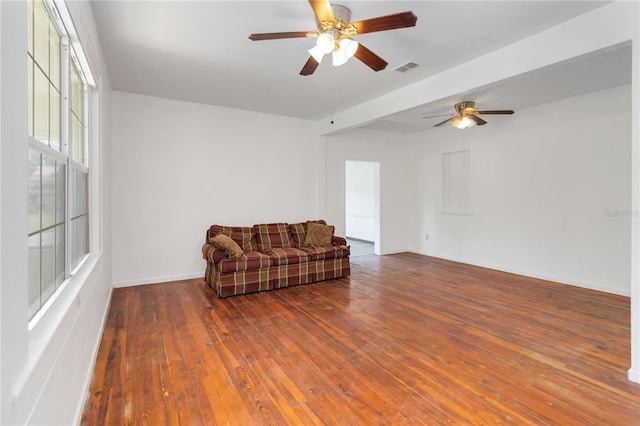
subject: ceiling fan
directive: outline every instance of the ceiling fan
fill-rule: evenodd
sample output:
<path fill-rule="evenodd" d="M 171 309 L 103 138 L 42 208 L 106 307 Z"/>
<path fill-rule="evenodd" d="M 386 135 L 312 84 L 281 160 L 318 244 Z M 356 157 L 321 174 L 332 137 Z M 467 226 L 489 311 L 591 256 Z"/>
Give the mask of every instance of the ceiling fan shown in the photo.
<path fill-rule="evenodd" d="M 356 22 L 351 22 L 351 12 L 347 7 L 337 4 L 331 5 L 328 0 L 308 0 L 316 16 L 317 30 L 310 31 L 287 32 L 252 34 L 248 38 L 255 41 L 292 38 L 312 37 L 316 39 L 316 46 L 308 51 L 310 56 L 300 72 L 304 76 L 313 74 L 325 54 L 332 54 L 334 67 L 346 63 L 348 59 L 354 56 L 375 71 L 383 70 L 389 64 L 376 54 L 351 38 L 358 35 L 375 32 L 416 26 L 417 17 L 411 12 L 398 13 Z"/>
<path fill-rule="evenodd" d="M 482 114 L 487 115 L 491 114 L 510 115 L 515 112 L 512 110 L 477 110 L 475 107 L 475 102 L 471 101 L 465 101 L 454 104 L 457 114 L 441 122 L 434 125 L 434 127 L 438 127 L 450 122 L 455 128 L 462 129 L 468 128 L 476 124 L 479 125 L 483 125 L 488 122 L 477 116 Z M 441 117 L 441 114 L 436 116 L 422 117 L 427 118 Z"/>

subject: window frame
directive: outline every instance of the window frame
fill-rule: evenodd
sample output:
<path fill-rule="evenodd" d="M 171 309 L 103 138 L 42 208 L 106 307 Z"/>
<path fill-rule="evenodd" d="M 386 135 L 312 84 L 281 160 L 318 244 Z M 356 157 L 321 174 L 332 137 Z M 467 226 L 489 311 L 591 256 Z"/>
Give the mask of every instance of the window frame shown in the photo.
<path fill-rule="evenodd" d="M 92 197 L 91 172 L 89 160 L 92 145 L 90 138 L 95 132 L 90 131 L 91 124 L 90 91 L 98 93 L 92 73 L 65 4 L 63 0 L 27 0 L 32 4 L 27 6 L 27 11 L 33 14 L 27 21 L 31 26 L 27 29 L 29 43 L 34 43 L 27 48 L 27 64 L 42 69 L 35 59 L 36 27 L 35 8 L 43 4 L 48 14 L 49 32 L 52 24 L 60 36 L 58 52 L 59 75 L 58 142 L 57 146 L 51 147 L 51 113 L 49 109 L 49 137 L 46 142 L 36 138 L 35 125 L 35 113 L 37 105 L 35 93 L 35 72 L 29 72 L 29 116 L 27 134 L 29 153 L 34 152 L 40 155 L 39 187 L 39 203 L 40 225 L 37 230 L 28 229 L 28 237 L 39 235 L 38 273 L 39 277 L 38 303 L 32 301 L 30 292 L 28 307 L 29 330 L 33 330 L 57 298 L 77 275 L 83 275 L 84 266 L 92 254 L 91 217 Z M 53 198 L 57 203 L 58 164 L 64 164 L 64 272 L 62 282 L 58 282 L 57 269 L 58 265 L 57 250 L 58 239 L 54 235 L 53 252 L 53 291 L 49 294 L 44 294 L 43 268 L 43 236 L 46 231 L 57 228 L 60 224 L 56 222 L 57 207 L 54 203 L 54 225 L 43 227 L 42 216 L 44 194 L 42 189 L 44 157 L 56 160 L 56 171 Z M 81 135 L 81 157 L 76 162 L 72 157 L 73 151 L 70 128 L 72 119 L 78 120 L 77 112 L 83 116 L 80 121 Z M 71 73 L 72 67 L 76 69 L 80 81 L 81 111 L 71 112 Z M 80 255 L 73 259 L 71 253 L 74 247 L 73 234 L 74 221 L 79 218 L 81 223 Z M 82 191 L 79 198 L 75 197 L 71 190 L 73 173 L 79 173 Z M 80 214 L 75 217 L 71 217 L 75 199 L 80 205 Z M 51 39 L 48 40 L 49 55 L 48 62 L 51 63 Z M 51 87 L 53 84 L 50 76 L 46 76 Z M 47 100 L 51 109 L 50 94 Z M 29 292 L 32 288 L 30 277 Z"/>

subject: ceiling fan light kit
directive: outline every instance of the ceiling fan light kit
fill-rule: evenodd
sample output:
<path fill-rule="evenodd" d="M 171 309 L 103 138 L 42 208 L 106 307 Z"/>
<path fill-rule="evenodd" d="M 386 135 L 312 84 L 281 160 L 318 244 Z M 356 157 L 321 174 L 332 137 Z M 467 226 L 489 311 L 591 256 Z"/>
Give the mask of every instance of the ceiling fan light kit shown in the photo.
<path fill-rule="evenodd" d="M 459 129 L 465 129 L 473 126 L 475 123 L 473 120 L 466 115 L 462 115 L 464 116 L 460 116 L 454 117 L 454 118 L 451 122 L 452 126 L 455 127 Z"/>
<path fill-rule="evenodd" d="M 339 48 L 332 53 L 333 59 L 333 65 L 338 66 L 342 65 L 348 61 L 356 53 L 359 43 L 351 39 L 344 39 L 339 41 Z"/>
<path fill-rule="evenodd" d="M 317 31 L 300 32 L 287 32 L 252 34 L 248 38 L 254 41 L 306 37 L 316 37 L 316 45 L 307 51 L 310 56 L 300 72 L 301 75 L 312 75 L 325 54 L 332 53 L 332 65 L 337 66 L 343 65 L 353 56 L 375 71 L 379 71 L 387 67 L 387 62 L 352 38 L 361 34 L 415 26 L 418 18 L 411 12 L 406 12 L 389 15 L 351 23 L 351 10 L 345 6 L 337 4 L 331 5 L 328 0 L 308 0 L 316 16 Z"/>
<path fill-rule="evenodd" d="M 328 54 L 335 50 L 336 42 L 333 36 L 328 32 L 324 32 L 317 36 L 316 47 L 324 54 Z"/>
<path fill-rule="evenodd" d="M 320 64 L 325 53 L 323 53 L 321 49 L 316 45 L 311 49 L 308 50 L 308 53 Z"/>
<path fill-rule="evenodd" d="M 465 101 L 454 104 L 457 114 L 441 122 L 434 125 L 434 127 L 438 127 L 450 122 L 452 126 L 458 129 L 464 129 L 469 128 L 475 125 L 479 125 L 480 126 L 488 123 L 477 115 L 488 114 L 512 115 L 515 111 L 511 110 L 477 110 L 475 107 L 475 102 L 471 101 Z M 425 118 L 432 118 L 437 116 L 431 117 L 422 117 Z"/>

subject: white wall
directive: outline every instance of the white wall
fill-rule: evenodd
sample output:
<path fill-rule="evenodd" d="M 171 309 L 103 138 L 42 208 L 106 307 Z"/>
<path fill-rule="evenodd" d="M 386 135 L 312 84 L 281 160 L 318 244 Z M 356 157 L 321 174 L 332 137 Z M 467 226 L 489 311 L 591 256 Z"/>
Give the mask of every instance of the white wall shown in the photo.
<path fill-rule="evenodd" d="M 248 226 L 258 223 L 303 221 L 317 218 L 316 157 L 317 145 L 316 128 L 314 122 L 233 109 L 189 103 L 119 92 L 113 93 L 113 260 L 113 273 L 116 286 L 143 284 L 203 276 L 205 267 L 200 250 L 204 241 L 206 229 L 212 224 Z"/>
<path fill-rule="evenodd" d="M 326 137 L 325 142 L 326 181 L 325 188 L 326 216 L 328 221 L 336 226 L 336 234 L 345 235 L 345 160 L 380 162 L 380 234 L 378 239 L 380 254 L 388 254 L 408 250 L 408 224 L 409 212 L 408 207 L 410 190 L 406 166 L 407 136 L 393 133 L 361 129 Z"/>
<path fill-rule="evenodd" d="M 98 150 L 90 153 L 93 163 L 90 171 L 92 186 L 92 255 L 86 268 L 58 296 L 30 332 L 28 328 L 27 303 L 27 214 L 26 179 L 27 137 L 26 2 L 0 2 L 2 48 L 0 52 L 2 105 L 1 109 L 0 188 L 1 213 L 0 274 L 0 365 L 0 424 L 73 424 L 79 420 L 84 403 L 111 291 L 110 226 L 110 165 L 108 116 L 104 117 Z M 102 93 L 100 104 L 102 111 L 110 111 L 110 85 L 102 59 L 90 5 L 86 2 L 70 2 L 69 9 L 85 48 L 94 74 L 100 81 Z"/>
<path fill-rule="evenodd" d="M 345 168 L 345 236 L 367 241 L 375 241 L 376 227 L 376 201 L 377 197 L 376 172 L 376 167 L 377 163 L 372 162 L 354 161 L 346 161 Z"/>
<path fill-rule="evenodd" d="M 630 295 L 631 199 L 631 143 L 630 86 L 624 86 L 520 110 L 508 117 L 489 117 L 487 125 L 462 131 L 449 126 L 410 135 L 410 155 L 413 171 L 414 225 L 411 241 L 412 250 L 425 254 L 624 295 Z M 441 153 L 467 147 L 471 150 L 471 198 L 473 215 L 441 214 Z"/>

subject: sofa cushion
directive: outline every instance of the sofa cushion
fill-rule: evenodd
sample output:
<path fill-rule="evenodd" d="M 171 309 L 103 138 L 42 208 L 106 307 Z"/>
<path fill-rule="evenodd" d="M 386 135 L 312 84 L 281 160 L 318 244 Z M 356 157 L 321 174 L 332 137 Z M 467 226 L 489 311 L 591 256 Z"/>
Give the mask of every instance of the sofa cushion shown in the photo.
<path fill-rule="evenodd" d="M 306 247 L 303 249 L 307 255 L 310 261 L 314 261 L 321 260 L 348 257 L 350 254 L 350 250 L 348 246 L 343 245 L 339 246 L 326 246 Z"/>
<path fill-rule="evenodd" d="M 256 235 L 256 240 L 258 244 L 258 250 L 264 252 L 272 248 L 288 248 L 292 247 L 291 237 L 289 233 L 289 226 L 285 223 L 273 223 L 269 224 L 258 224 L 253 226 L 253 230 Z"/>
<path fill-rule="evenodd" d="M 218 234 L 222 234 L 226 235 L 236 242 L 241 247 L 244 252 L 257 251 L 258 247 L 252 227 L 237 227 L 212 225 L 209 229 L 209 238 L 213 238 Z"/>
<path fill-rule="evenodd" d="M 290 224 L 289 227 L 290 234 L 292 238 L 293 246 L 296 247 L 302 247 L 306 233 L 305 227 L 305 223 L 296 223 L 294 224 Z"/>
<path fill-rule="evenodd" d="M 220 272 L 233 272 L 255 270 L 263 268 L 267 268 L 273 265 L 271 258 L 266 254 L 256 251 L 244 252 L 244 255 L 237 259 L 224 259 L 217 264 L 217 266 Z"/>
<path fill-rule="evenodd" d="M 210 238 L 210 242 L 214 247 L 219 248 L 225 251 L 228 258 L 235 259 L 239 258 L 243 255 L 243 251 L 241 247 L 232 239 L 228 236 L 224 234 L 219 234 L 214 237 Z"/>
<path fill-rule="evenodd" d="M 311 222 L 326 225 L 326 221 L 322 220 L 317 220 L 291 224 L 290 223 L 289 228 L 290 234 L 292 238 L 293 246 L 298 248 L 303 247 L 304 241 L 305 240 L 307 223 Z"/>
<path fill-rule="evenodd" d="M 306 251 L 301 249 L 295 248 L 273 248 L 266 251 L 265 254 L 268 254 L 272 260 L 274 266 L 288 265 L 306 262 L 308 261 L 308 256 Z"/>
<path fill-rule="evenodd" d="M 306 229 L 306 234 L 303 245 L 305 246 L 331 246 L 335 227 L 331 226 L 325 225 L 312 222 L 308 222 Z"/>

